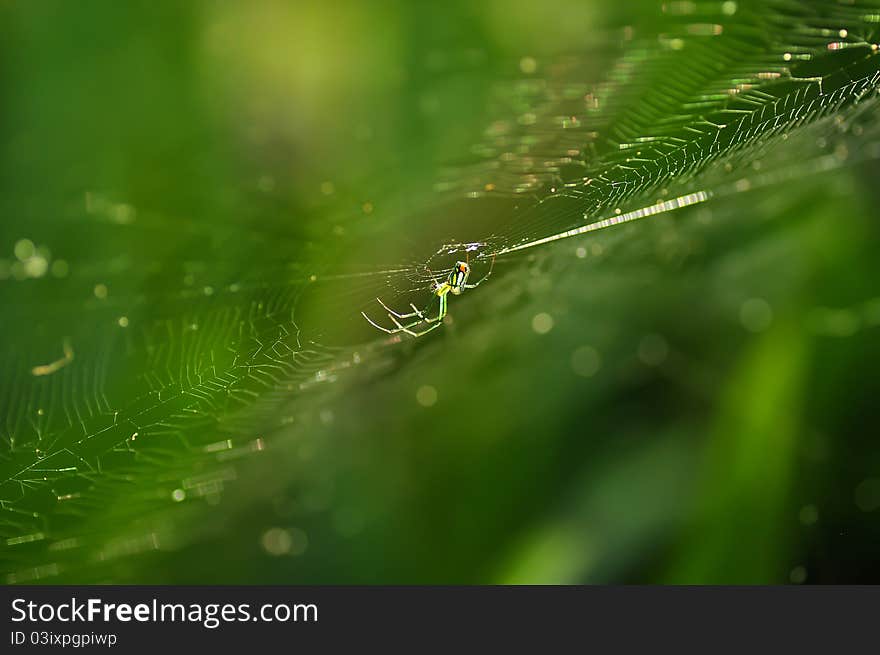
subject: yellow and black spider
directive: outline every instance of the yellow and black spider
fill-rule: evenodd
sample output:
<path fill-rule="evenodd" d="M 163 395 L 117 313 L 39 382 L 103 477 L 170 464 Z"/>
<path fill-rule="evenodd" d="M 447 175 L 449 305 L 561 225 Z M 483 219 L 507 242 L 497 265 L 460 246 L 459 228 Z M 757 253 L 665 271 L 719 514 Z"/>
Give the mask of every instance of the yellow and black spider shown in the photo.
<path fill-rule="evenodd" d="M 425 316 L 425 311 L 419 309 L 411 302 L 412 312 L 403 314 L 397 312 L 388 307 L 381 299 L 376 298 L 377 302 L 388 312 L 388 316 L 396 327 L 392 328 L 383 327 L 372 320 L 365 313 L 361 312 L 365 319 L 376 328 L 390 334 L 404 332 L 414 337 L 419 337 L 424 335 L 440 326 L 447 313 L 447 294 L 459 295 L 465 290 L 475 288 L 487 279 L 492 273 L 494 266 L 495 258 L 493 254 L 489 271 L 478 282 L 471 284 L 467 283 L 471 268 L 468 261 L 458 261 L 448 275 L 445 281 L 441 283 L 434 279 L 432 286 L 432 294 L 439 298 L 439 311 L 436 317 Z M 422 323 L 431 324 L 427 329 L 417 332 L 411 329 Z M 400 323 L 416 316 L 418 320 L 408 323 Z"/>

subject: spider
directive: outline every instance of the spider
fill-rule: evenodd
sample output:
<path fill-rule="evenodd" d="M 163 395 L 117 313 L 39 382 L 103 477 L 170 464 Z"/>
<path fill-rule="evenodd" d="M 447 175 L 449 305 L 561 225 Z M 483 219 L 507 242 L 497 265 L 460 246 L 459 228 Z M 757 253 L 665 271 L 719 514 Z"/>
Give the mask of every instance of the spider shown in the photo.
<path fill-rule="evenodd" d="M 374 327 L 389 334 L 404 332 L 414 337 L 420 337 L 439 327 L 447 313 L 447 294 L 459 295 L 466 289 L 476 288 L 490 276 L 494 267 L 495 255 L 493 255 L 489 271 L 478 282 L 471 284 L 467 283 L 471 268 L 468 261 L 458 261 L 448 275 L 445 281 L 441 283 L 437 281 L 430 269 L 426 269 L 433 279 L 432 288 L 433 295 L 439 298 L 439 310 L 436 317 L 426 316 L 424 311 L 419 309 L 411 302 L 410 306 L 414 311 L 407 313 L 398 313 L 387 306 L 380 298 L 376 298 L 377 302 L 386 310 L 391 321 L 395 324 L 396 328 L 386 328 L 376 323 L 363 312 L 361 312 L 365 319 Z M 417 332 L 411 329 L 422 323 L 432 324 L 427 329 Z M 417 317 L 415 321 L 408 323 L 404 321 Z"/>

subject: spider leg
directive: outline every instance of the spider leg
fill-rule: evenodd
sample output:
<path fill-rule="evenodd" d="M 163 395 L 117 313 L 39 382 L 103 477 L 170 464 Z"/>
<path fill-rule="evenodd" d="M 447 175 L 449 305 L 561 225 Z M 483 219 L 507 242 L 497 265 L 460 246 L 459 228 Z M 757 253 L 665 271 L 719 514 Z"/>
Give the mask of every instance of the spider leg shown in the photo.
<path fill-rule="evenodd" d="M 397 327 L 397 331 L 406 331 L 406 330 L 422 323 L 423 321 L 420 319 L 410 323 L 404 324 L 400 323 L 394 316 L 389 314 L 390 319 Z"/>
<path fill-rule="evenodd" d="M 397 312 L 393 310 L 384 303 L 381 299 L 377 297 L 376 299 L 379 304 L 390 314 L 400 319 L 406 319 L 411 317 L 416 316 L 424 320 L 424 316 L 422 312 L 412 303 L 410 303 L 410 307 L 412 307 L 414 311 L 410 313 L 402 314 Z"/>
<path fill-rule="evenodd" d="M 402 331 L 403 331 L 412 336 L 417 338 L 422 336 L 441 326 L 443 324 L 439 322 L 436 322 L 428 328 L 424 330 L 419 332 L 415 332 L 405 327 Z"/>
<path fill-rule="evenodd" d="M 443 316 L 431 317 L 426 316 L 424 311 L 420 310 L 411 302 L 410 305 L 414 311 L 410 313 L 404 314 L 399 313 L 391 309 L 380 300 L 377 298 L 381 306 L 388 311 L 388 315 L 395 323 L 399 325 L 398 320 L 394 319 L 405 320 L 414 317 L 418 317 L 419 321 L 415 321 L 409 325 L 416 325 L 421 322 L 431 323 L 440 320 Z"/>
<path fill-rule="evenodd" d="M 388 316 L 397 327 L 397 331 L 403 331 L 409 333 L 409 329 L 421 324 L 422 323 L 435 323 L 437 326 L 442 317 L 439 313 L 437 317 L 429 318 L 423 318 L 407 324 L 400 323 L 393 315 L 389 314 Z"/>
<path fill-rule="evenodd" d="M 440 297 L 440 305 L 438 315 L 432 318 L 430 317 L 422 317 L 423 322 L 428 323 L 435 323 L 441 321 L 445 317 L 446 313 L 446 299 L 445 295 Z"/>
<path fill-rule="evenodd" d="M 438 289 L 441 285 L 440 284 L 437 280 L 435 275 L 434 274 L 428 266 L 426 264 L 425 269 L 429 274 L 431 277 L 434 284 L 434 290 Z"/>
<path fill-rule="evenodd" d="M 372 320 L 370 317 L 363 312 L 361 312 L 365 319 L 374 327 L 389 334 L 396 334 L 401 332 L 405 332 L 409 334 L 413 334 L 411 328 L 428 321 L 420 319 L 410 323 L 404 324 L 400 323 L 392 314 L 388 314 L 389 319 L 393 322 L 396 327 L 394 328 L 388 328 L 381 325 Z"/>
<path fill-rule="evenodd" d="M 380 330 L 389 334 L 394 334 L 399 332 L 399 329 L 392 329 L 386 328 L 378 324 L 369 317 L 366 313 L 362 311 L 361 313 L 364 318 L 374 327 Z"/>
<path fill-rule="evenodd" d="M 490 267 L 488 272 L 478 281 L 476 283 L 463 285 L 466 289 L 470 289 L 478 287 L 479 285 L 490 277 L 493 271 L 494 267 L 495 259 L 496 255 L 493 254 Z"/>
<path fill-rule="evenodd" d="M 442 325 L 442 319 L 446 316 L 447 306 L 446 294 L 442 294 L 440 298 L 440 303 L 438 315 L 434 317 L 426 317 L 423 311 L 418 310 L 411 302 L 414 312 L 407 314 L 401 314 L 392 310 L 377 298 L 380 305 L 388 311 L 387 315 L 395 326 L 394 328 L 387 328 L 373 321 L 365 312 L 361 312 L 365 319 L 374 327 L 388 334 L 395 334 L 403 332 L 414 337 L 422 336 Z M 431 326 L 421 332 L 411 329 L 424 323 Z M 407 323 L 401 321 L 418 316 L 417 320 Z"/>

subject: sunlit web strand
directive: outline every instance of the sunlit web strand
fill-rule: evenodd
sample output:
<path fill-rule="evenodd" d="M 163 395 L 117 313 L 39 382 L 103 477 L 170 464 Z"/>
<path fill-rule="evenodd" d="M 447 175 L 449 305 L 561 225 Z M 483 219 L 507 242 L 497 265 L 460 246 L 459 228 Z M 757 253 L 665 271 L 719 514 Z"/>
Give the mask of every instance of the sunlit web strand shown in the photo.
<path fill-rule="evenodd" d="M 699 191 L 628 212 L 623 214 L 604 219 L 590 224 L 553 235 L 499 250 L 495 255 L 502 255 L 531 248 L 551 242 L 584 234 L 627 222 L 632 221 L 703 202 L 711 198 L 712 194 L 708 191 Z"/>
<path fill-rule="evenodd" d="M 323 281 L 336 280 L 341 280 L 366 277 L 370 277 L 403 273 L 411 273 L 420 269 L 416 266 L 409 266 L 400 268 L 372 271 L 358 272 L 342 274 L 322 275 L 316 275 L 314 279 Z"/>

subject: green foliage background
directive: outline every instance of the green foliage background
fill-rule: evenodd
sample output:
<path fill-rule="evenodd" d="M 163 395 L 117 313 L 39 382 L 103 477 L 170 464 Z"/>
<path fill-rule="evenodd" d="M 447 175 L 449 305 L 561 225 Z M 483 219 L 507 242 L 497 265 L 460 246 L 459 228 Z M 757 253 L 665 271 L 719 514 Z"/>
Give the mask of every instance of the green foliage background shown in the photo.
<path fill-rule="evenodd" d="M 878 246 L 876 5 L 823 2 L 515 2 L 396 3 L 174 2 L 0 3 L 0 572 L 5 582 L 214 583 L 689 583 L 878 582 L 880 452 L 876 445 L 880 309 Z M 378 317 L 376 295 L 401 307 L 431 297 L 423 266 L 446 267 L 443 244 L 480 241 L 474 268 L 493 252 L 698 189 L 716 197 L 696 207 L 498 257 L 491 281 L 450 302 L 451 323 L 421 339 L 390 343 L 360 319 L 362 309 Z"/>

